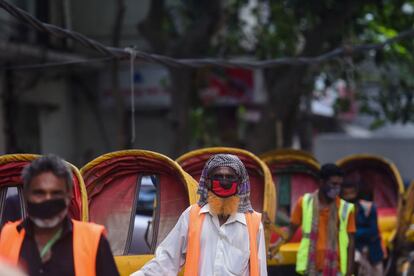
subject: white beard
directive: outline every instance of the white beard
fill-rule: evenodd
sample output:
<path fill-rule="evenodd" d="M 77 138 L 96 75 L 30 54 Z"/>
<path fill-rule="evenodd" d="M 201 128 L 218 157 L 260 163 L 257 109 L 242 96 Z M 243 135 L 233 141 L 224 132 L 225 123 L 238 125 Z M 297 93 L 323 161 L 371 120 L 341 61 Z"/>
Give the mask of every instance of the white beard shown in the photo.
<path fill-rule="evenodd" d="M 63 211 L 55 217 L 48 219 L 41 219 L 33 217 L 29 217 L 32 222 L 38 227 L 41 228 L 52 228 L 56 227 L 59 223 L 61 223 L 66 216 L 67 214 L 67 209 L 66 209 Z"/>

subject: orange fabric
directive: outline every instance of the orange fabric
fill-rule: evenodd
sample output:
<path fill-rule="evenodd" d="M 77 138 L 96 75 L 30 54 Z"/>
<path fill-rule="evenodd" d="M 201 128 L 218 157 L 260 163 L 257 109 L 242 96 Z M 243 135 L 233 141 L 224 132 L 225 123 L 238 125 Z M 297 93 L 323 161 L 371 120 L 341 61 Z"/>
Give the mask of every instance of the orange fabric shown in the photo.
<path fill-rule="evenodd" d="M 198 269 L 200 249 L 200 239 L 203 222 L 206 214 L 199 214 L 201 207 L 197 204 L 193 204 L 190 210 L 190 214 L 188 234 L 188 239 L 186 257 L 184 276 L 198 276 Z M 259 268 L 257 246 L 257 235 L 259 228 L 261 220 L 261 214 L 256 212 L 246 214 L 246 222 L 248 230 L 249 236 L 250 258 L 250 276 L 259 276 Z"/>
<path fill-rule="evenodd" d="M 198 275 L 198 269 L 200 249 L 200 238 L 201 234 L 202 226 L 205 216 L 205 214 L 199 214 L 201 207 L 197 204 L 193 204 L 190 210 L 190 215 L 188 233 L 188 240 L 186 258 L 184 276 L 194 276 Z"/>
<path fill-rule="evenodd" d="M 17 227 L 22 221 L 17 221 L 15 222 L 9 222 L 5 224 L 1 232 L 0 239 L 0 256 L 6 259 L 13 265 L 18 265 L 19 258 L 21 246 L 25 235 L 25 230 L 23 229 L 19 232 L 17 231 Z"/>
<path fill-rule="evenodd" d="M 96 257 L 99 244 L 100 238 L 104 231 L 104 227 L 96 224 L 83 222 L 73 220 L 73 245 L 74 259 L 75 275 L 88 276 L 96 276 Z M 0 256 L 9 260 L 12 264 L 17 265 L 19 261 L 20 251 L 25 235 L 24 228 L 19 232 L 17 231 L 17 227 L 22 221 L 17 222 L 7 223 L 3 228 L 0 237 Z"/>
<path fill-rule="evenodd" d="M 324 261 L 326 245 L 328 234 L 329 228 L 328 230 L 329 208 L 327 207 L 320 209 L 319 214 L 318 237 L 316 244 L 316 266 L 317 270 L 322 270 L 324 265 Z M 303 197 L 300 197 L 295 207 L 291 217 L 291 223 L 297 225 L 302 226 L 302 207 Z M 349 216 L 347 228 L 347 232 L 352 234 L 356 232 L 355 219 L 355 215 L 353 210 Z M 336 204 L 339 209 L 340 199 L 338 196 L 336 199 Z"/>
<path fill-rule="evenodd" d="M 246 221 L 248 229 L 250 246 L 250 275 L 253 276 L 260 276 L 259 269 L 258 255 L 257 248 L 257 236 L 258 230 L 260 226 L 261 220 L 261 214 L 255 212 L 253 213 L 247 213 L 245 214 L 246 218 Z"/>
<path fill-rule="evenodd" d="M 104 232 L 104 227 L 97 224 L 78 221 L 72 219 L 73 225 L 73 245 L 74 259 L 75 275 L 90 276 L 96 276 L 96 259 L 98 247 L 101 236 Z"/>

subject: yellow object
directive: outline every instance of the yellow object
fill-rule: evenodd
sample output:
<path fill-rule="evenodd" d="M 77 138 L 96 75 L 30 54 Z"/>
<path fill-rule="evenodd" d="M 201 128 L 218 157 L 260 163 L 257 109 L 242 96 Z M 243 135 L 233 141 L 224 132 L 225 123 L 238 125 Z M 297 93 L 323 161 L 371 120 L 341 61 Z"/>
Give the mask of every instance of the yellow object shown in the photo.
<path fill-rule="evenodd" d="M 145 265 L 145 263 L 146 263 L 154 257 L 154 255 L 131 255 L 127 256 L 115 256 L 115 261 L 118 268 L 118 270 L 121 276 L 128 276 L 134 272 L 135 272 Z"/>
<path fill-rule="evenodd" d="M 279 149 L 277 150 L 271 151 L 260 155 L 259 158 L 267 164 L 270 164 L 274 162 L 283 161 L 294 161 L 301 162 L 305 163 L 313 168 L 314 170 L 319 171 L 320 169 L 320 165 L 315 157 L 311 154 L 307 152 L 299 150 L 287 149 Z"/>
<path fill-rule="evenodd" d="M 84 182 L 78 168 L 72 164 L 66 161 L 65 161 L 71 168 L 73 173 L 77 179 L 78 180 L 79 188 L 81 192 L 81 220 L 84 221 L 88 221 L 89 214 L 88 209 L 88 198 Z M 15 162 L 30 162 L 40 157 L 42 155 L 30 154 L 8 154 L 4 155 L 0 155 L 0 165 L 3 164 Z"/>
<path fill-rule="evenodd" d="M 154 257 L 154 255 L 148 255 L 150 254 L 146 255 L 133 255 L 119 256 L 115 256 L 115 262 L 117 266 L 120 276 L 128 276 L 142 268 L 142 267 Z M 183 270 L 177 275 L 181 276 L 185 275 L 184 274 Z"/>
<path fill-rule="evenodd" d="M 300 243 L 287 243 L 282 245 L 281 245 L 279 253 L 272 259 L 268 259 L 267 264 L 268 266 L 285 265 L 294 265 L 296 262 L 296 256 L 299 249 Z"/>
<path fill-rule="evenodd" d="M 395 237 L 399 243 L 404 243 L 407 241 L 414 242 L 414 214 L 413 216 L 414 210 L 414 181 L 412 181 L 404 196 L 403 207 L 400 211 L 398 215 L 398 226 L 395 232 Z"/>
<path fill-rule="evenodd" d="M 396 229 L 397 224 L 397 220 L 396 216 L 383 216 L 378 218 L 378 224 L 380 232 L 391 232 Z"/>
<path fill-rule="evenodd" d="M 304 274 L 308 267 L 310 240 L 310 236 L 312 228 L 313 212 L 313 198 L 311 194 L 305 194 L 303 198 L 302 209 L 303 214 L 302 217 L 302 229 L 303 233 L 298 253 L 297 252 L 296 272 L 300 274 Z M 347 270 L 348 244 L 349 242 L 348 237 L 347 226 L 350 213 L 354 210 L 354 205 L 345 201 L 341 199 L 340 202 L 340 206 L 338 211 L 339 225 L 338 233 L 339 237 L 339 245 L 340 267 L 341 275 L 346 275 Z"/>
<path fill-rule="evenodd" d="M 408 230 L 407 229 L 406 235 L 406 239 L 411 242 L 414 242 L 414 230 L 412 229 Z"/>

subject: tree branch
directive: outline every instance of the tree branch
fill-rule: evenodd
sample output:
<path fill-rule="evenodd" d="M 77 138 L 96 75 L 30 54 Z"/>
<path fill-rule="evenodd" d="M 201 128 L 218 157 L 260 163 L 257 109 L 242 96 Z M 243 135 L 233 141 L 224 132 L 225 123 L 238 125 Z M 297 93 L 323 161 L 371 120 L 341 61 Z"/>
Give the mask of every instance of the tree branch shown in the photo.
<path fill-rule="evenodd" d="M 121 35 L 122 33 L 122 25 L 124 20 L 126 7 L 125 4 L 124 0 L 118 0 L 116 1 L 117 7 L 117 11 L 114 24 L 113 26 L 112 37 L 112 45 L 115 47 L 119 47 Z"/>
<path fill-rule="evenodd" d="M 165 51 L 168 39 L 168 35 L 163 29 L 163 24 L 167 16 L 165 9 L 165 0 L 151 0 L 150 2 L 151 4 L 147 16 L 137 27 L 142 36 L 148 41 L 152 49 L 157 53 L 162 53 Z"/>

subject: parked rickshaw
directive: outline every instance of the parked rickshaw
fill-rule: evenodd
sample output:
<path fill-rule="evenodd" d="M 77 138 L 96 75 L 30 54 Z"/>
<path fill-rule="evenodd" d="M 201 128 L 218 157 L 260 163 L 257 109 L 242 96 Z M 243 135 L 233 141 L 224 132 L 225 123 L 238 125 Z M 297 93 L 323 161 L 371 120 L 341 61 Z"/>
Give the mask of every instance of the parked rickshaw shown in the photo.
<path fill-rule="evenodd" d="M 354 154 L 337 161 L 337 165 L 341 167 L 345 173 L 345 178 L 358 183 L 360 191 L 371 198 L 375 203 L 377 207 L 379 228 L 384 245 L 390 247 L 397 225 L 397 215 L 402 206 L 402 201 L 404 194 L 404 185 L 400 174 L 396 166 L 388 159 L 378 156 L 367 154 Z"/>
<path fill-rule="evenodd" d="M 105 225 L 109 242 L 121 275 L 129 275 L 144 265 L 147 261 L 151 259 L 156 248 L 174 226 L 182 212 L 190 205 L 197 201 L 195 180 L 182 169 L 176 162 L 165 156 L 154 152 L 141 150 L 127 150 L 105 154 L 86 164 L 81 170 L 86 186 L 89 198 L 90 221 Z M 148 206 L 152 206 L 152 210 L 148 211 Z"/>
<path fill-rule="evenodd" d="M 287 226 L 290 222 L 290 216 L 293 211 L 294 206 L 298 199 L 306 193 L 310 193 L 314 191 L 318 188 L 320 164 L 311 154 L 303 151 L 290 149 L 281 149 L 268 152 L 259 156 L 268 166 L 272 174 L 278 197 L 276 224 L 280 226 Z M 291 265 L 296 263 L 296 256 L 299 246 L 301 238 L 301 232 L 299 229 L 289 243 L 282 245 L 279 250 L 280 258 L 276 259 L 276 263 L 282 265 Z M 272 243 L 277 240 L 279 236 L 274 236 L 271 240 Z"/>
<path fill-rule="evenodd" d="M 402 202 L 402 207 L 398 213 L 398 220 L 396 232 L 391 249 L 392 249 L 392 265 L 390 268 L 390 273 L 394 275 L 414 275 L 414 181 L 412 181 L 405 193 Z"/>
<path fill-rule="evenodd" d="M 293 210 L 294 205 L 303 194 L 312 192 L 318 188 L 318 174 L 320 169 L 320 165 L 316 159 L 310 154 L 304 151 L 289 149 L 282 149 L 273 151 L 260 155 L 260 157 L 268 166 L 272 174 L 278 197 L 278 213 L 283 212 L 289 216 Z"/>
<path fill-rule="evenodd" d="M 40 157 L 40 155 L 28 154 L 9 154 L 0 156 L 0 215 L 0 225 L 4 225 L 5 222 L 10 221 L 15 221 L 26 217 L 27 213 L 23 195 L 23 181 L 21 177 L 21 173 L 24 167 L 34 160 Z M 72 170 L 73 176 L 73 197 L 70 204 L 68 213 L 70 217 L 78 220 L 87 221 L 88 219 L 88 212 L 87 195 L 84 183 L 79 171 L 76 167 L 68 163 Z"/>

